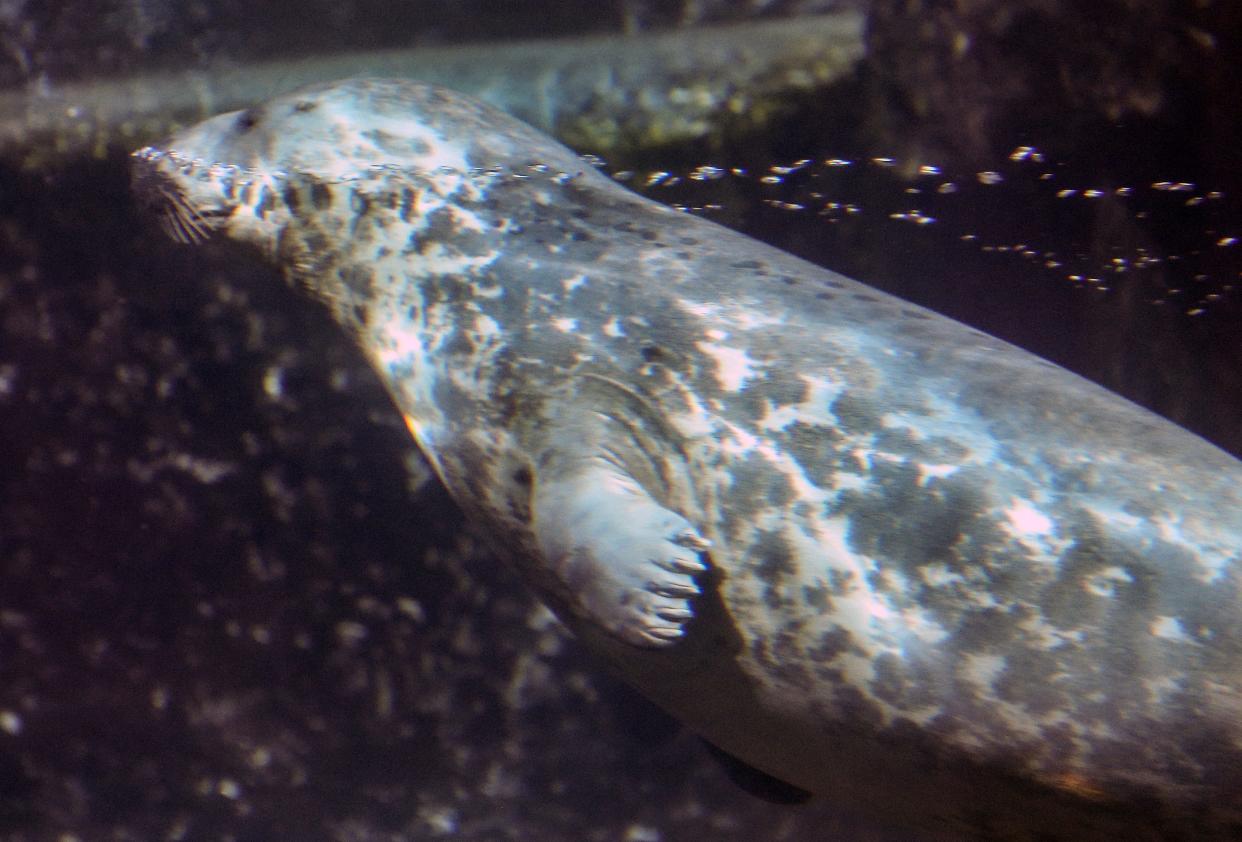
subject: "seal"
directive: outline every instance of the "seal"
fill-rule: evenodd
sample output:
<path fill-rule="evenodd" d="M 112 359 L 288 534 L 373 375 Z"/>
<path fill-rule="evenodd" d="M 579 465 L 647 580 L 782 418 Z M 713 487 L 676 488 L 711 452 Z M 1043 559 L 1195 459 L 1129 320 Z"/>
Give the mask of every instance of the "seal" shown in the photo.
<path fill-rule="evenodd" d="M 1237 832 L 1242 803 L 1242 463 L 1183 429 L 1025 351 L 713 224 L 634 195 L 537 130 L 470 98 L 410 81 L 368 79 L 310 87 L 242 112 L 220 115 L 134 154 L 134 188 L 178 239 L 246 246 L 326 304 L 376 366 L 416 440 L 457 502 L 503 546 L 561 618 L 641 689 L 730 754 L 790 783 L 939 835 L 1012 839 L 1208 838 Z"/>

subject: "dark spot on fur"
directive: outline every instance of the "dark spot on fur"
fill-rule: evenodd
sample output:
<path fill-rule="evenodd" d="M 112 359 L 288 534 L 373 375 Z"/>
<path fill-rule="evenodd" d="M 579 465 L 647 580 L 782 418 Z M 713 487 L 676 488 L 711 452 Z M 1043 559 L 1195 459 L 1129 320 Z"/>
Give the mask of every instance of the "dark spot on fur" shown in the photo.
<path fill-rule="evenodd" d="M 1043 716 L 1053 711 L 1075 709 L 1075 703 L 1066 695 L 1064 682 L 1058 681 L 1057 677 L 1063 666 L 1057 653 L 1027 649 L 1009 652 L 1005 659 L 1003 668 L 993 682 L 992 688 L 1003 701 L 1021 702 L 1022 706 L 1034 716 Z M 1048 732 L 1042 732 L 1045 738 L 1049 737 Z"/>
<path fill-rule="evenodd" d="M 817 613 L 825 613 L 831 604 L 829 588 L 825 586 L 803 586 L 803 600 L 807 607 L 813 610 Z"/>
<path fill-rule="evenodd" d="M 323 183 L 319 181 L 313 181 L 310 186 L 310 197 L 312 205 L 318 210 L 323 210 L 331 206 L 332 200 L 331 190 Z"/>
<path fill-rule="evenodd" d="M 853 571 L 845 571 L 834 569 L 829 572 L 829 578 L 830 588 L 833 594 L 842 598 L 846 597 L 854 590 L 856 575 Z"/>
<path fill-rule="evenodd" d="M 954 635 L 954 644 L 961 651 L 982 651 L 1007 645 L 1018 631 L 1017 624 L 1019 620 L 1010 613 L 995 607 L 987 607 L 966 612 Z"/>
<path fill-rule="evenodd" d="M 338 273 L 345 287 L 351 291 L 365 298 L 370 298 L 374 292 L 373 279 L 373 273 L 368 267 L 355 264 L 340 267 Z"/>
<path fill-rule="evenodd" d="M 856 293 L 853 297 L 857 300 L 871 303 L 875 303 L 879 301 L 878 297 L 864 293 Z"/>
<path fill-rule="evenodd" d="M 244 110 L 238 115 L 235 125 L 236 130 L 240 133 L 246 133 L 253 129 L 258 124 L 261 111 L 253 108 Z"/>
<path fill-rule="evenodd" d="M 807 649 L 807 655 L 814 661 L 821 664 L 830 663 L 841 655 L 856 649 L 851 633 L 841 626 L 837 626 L 821 635 L 818 642 L 814 647 Z"/>
<path fill-rule="evenodd" d="M 584 231 L 575 231 L 571 233 L 570 238 L 575 241 L 583 242 L 592 240 L 593 238 L 590 234 Z"/>
<path fill-rule="evenodd" d="M 733 268 L 755 270 L 763 268 L 763 264 L 761 262 L 754 260 L 742 260 L 730 264 Z"/>
<path fill-rule="evenodd" d="M 884 412 L 875 406 L 874 402 L 853 392 L 846 392 L 831 403 L 830 409 L 839 421 L 841 427 L 850 432 L 863 432 L 881 428 L 880 419 Z"/>
<path fill-rule="evenodd" d="M 426 224 L 424 230 L 424 243 L 441 243 L 449 253 L 477 256 L 486 252 L 486 241 L 473 233 L 460 227 L 450 208 L 442 207 L 425 216 Z M 545 238 L 539 237 L 534 240 L 542 245 L 546 242 Z"/>
<path fill-rule="evenodd" d="M 786 275 L 781 277 L 781 281 L 785 284 L 791 286 L 797 285 L 799 282 L 797 278 L 790 276 Z"/>
<path fill-rule="evenodd" d="M 399 209 L 398 214 L 402 222 L 409 222 L 411 216 L 416 207 L 416 194 L 410 188 L 406 187 L 401 189 Z"/>
<path fill-rule="evenodd" d="M 298 113 L 304 113 L 312 111 L 317 108 L 317 103 L 307 100 L 302 100 L 294 104 L 293 110 Z"/>
<path fill-rule="evenodd" d="M 739 495 L 743 495 L 749 504 L 762 507 L 769 506 L 783 508 L 793 501 L 793 491 L 789 478 L 779 471 L 773 471 L 766 459 L 752 456 L 736 462 L 731 473 L 733 487 Z"/>
<path fill-rule="evenodd" d="M 328 240 L 322 232 L 312 231 L 305 234 L 305 239 L 307 248 L 310 253 L 316 255 L 321 254 L 328 249 Z"/>
<path fill-rule="evenodd" d="M 282 191 L 282 197 L 292 216 L 296 218 L 302 218 L 304 215 L 304 209 L 300 192 L 292 184 L 287 184 Z"/>
<path fill-rule="evenodd" d="M 844 733 L 853 733 L 878 730 L 884 723 L 883 710 L 855 687 L 844 685 L 837 688 L 833 701 L 837 711 L 837 725 Z"/>
<path fill-rule="evenodd" d="M 870 683 L 870 689 L 876 697 L 890 704 L 900 707 L 904 699 L 906 684 L 899 660 L 893 654 L 885 652 L 877 656 L 873 661 L 874 677 Z"/>
<path fill-rule="evenodd" d="M 778 608 L 784 601 L 780 594 L 780 589 L 785 577 L 796 574 L 797 570 L 792 550 L 783 535 L 765 530 L 751 548 L 752 554 L 760 559 L 756 567 L 756 572 L 760 579 L 765 582 L 764 601 L 772 609 Z"/>
<path fill-rule="evenodd" d="M 519 485 L 525 487 L 530 487 L 533 482 L 533 476 L 528 466 L 521 466 L 514 470 L 512 477 L 513 481 Z"/>
<path fill-rule="evenodd" d="M 657 233 L 649 230 L 644 230 L 640 232 L 640 237 L 644 240 L 650 242 L 658 241 L 659 237 Z"/>
<path fill-rule="evenodd" d="M 464 331 L 457 330 L 445 345 L 444 349 L 448 354 L 453 355 L 459 354 L 464 355 L 469 355 L 474 352 L 475 346 L 469 337 Z"/>
<path fill-rule="evenodd" d="M 838 444 L 842 438 L 841 432 L 835 428 L 809 424 L 798 421 L 785 428 L 784 447 L 810 476 L 819 477 L 821 482 L 827 482 L 836 470 L 836 461 Z"/>
<path fill-rule="evenodd" d="M 648 362 L 656 362 L 664 359 L 665 353 L 662 349 L 654 345 L 647 345 L 641 348 L 641 354 L 644 360 Z"/>
<path fill-rule="evenodd" d="M 801 665 L 801 658 L 796 636 L 789 631 L 782 630 L 768 637 L 758 637 L 752 647 L 752 653 L 755 659 L 765 664 L 769 672 L 788 684 L 810 691 L 814 682 L 811 672 Z"/>
<path fill-rule="evenodd" d="M 907 309 L 901 310 L 901 314 L 906 317 L 918 320 L 930 320 L 931 316 L 925 313 Z"/>
<path fill-rule="evenodd" d="M 256 204 L 254 212 L 257 217 L 265 220 L 267 213 L 272 209 L 274 196 L 271 188 L 266 186 L 261 189 L 258 202 Z"/>
<path fill-rule="evenodd" d="M 816 294 L 816 299 L 826 301 L 831 300 L 835 298 L 835 294 L 824 292 Z"/>

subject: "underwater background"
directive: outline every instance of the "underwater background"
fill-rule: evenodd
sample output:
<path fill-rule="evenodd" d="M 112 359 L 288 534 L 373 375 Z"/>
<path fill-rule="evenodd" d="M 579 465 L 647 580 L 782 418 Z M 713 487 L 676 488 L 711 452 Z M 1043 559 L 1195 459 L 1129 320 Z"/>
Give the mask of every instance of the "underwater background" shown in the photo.
<path fill-rule="evenodd" d="M 428 473 L 376 377 L 325 313 L 259 267 L 168 243 L 131 200 L 126 154 L 179 121 L 276 94 L 308 75 L 368 61 L 433 56 L 429 70 L 493 92 L 637 189 L 1002 337 L 1074 370 L 1242 456 L 1242 6 L 1218 0 L 1007 0 L 469 2 L 0 1 L 0 840 L 471 840 L 910 839 L 910 833 L 852 815 L 847 803 L 777 804 L 784 792 L 742 788 L 698 739 L 622 684 L 572 640 L 479 539 Z M 524 98 L 545 63 L 561 68 L 537 107 Z"/>

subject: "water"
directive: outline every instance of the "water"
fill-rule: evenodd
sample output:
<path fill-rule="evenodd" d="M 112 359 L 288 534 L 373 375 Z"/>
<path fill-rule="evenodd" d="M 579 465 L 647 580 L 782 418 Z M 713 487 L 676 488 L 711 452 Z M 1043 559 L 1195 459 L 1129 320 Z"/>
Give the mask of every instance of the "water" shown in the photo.
<path fill-rule="evenodd" d="M 773 806 L 741 793 L 694 738 L 619 683 L 573 643 L 475 538 L 436 486 L 424 484 L 404 427 L 365 364 L 320 311 L 251 264 L 167 244 L 132 205 L 121 147 L 96 160 L 74 159 L 35 172 L 0 169 L 0 664 L 0 839 L 631 839 L 907 839 L 908 835 L 850 815 L 845 805 Z M 1164 125 L 1120 121 L 1077 136 L 1084 145 L 1065 150 L 1056 136 L 1013 136 L 986 161 L 950 161 L 867 144 L 864 119 L 810 105 L 741 147 L 661 149 L 608 162 L 644 185 L 656 170 L 671 174 L 643 190 L 975 325 L 1067 365 L 1242 454 L 1238 283 L 1242 282 L 1236 185 L 1191 136 L 1169 136 Z M 197 23 L 155 3 L 131 4 L 122 23 L 93 20 L 87 5 L 58 16 L 36 4 L 2 3 L 10 83 L 117 54 L 111 68 L 131 68 L 145 47 L 174 62 L 187 39 L 200 57 L 233 50 L 221 12 Z M 458 17 L 426 29 L 426 38 L 450 38 L 469 27 Z M 308 20 L 303 47 L 326 50 L 331 39 Z M 703 165 L 745 174 L 691 179 Z M 1043 152 L 1044 161 L 1009 159 L 1023 145 Z M 55 23 L 76 33 L 58 53 Z M 982 184 L 978 172 L 1001 173 L 1000 183 Z M 577 9 L 564 32 L 592 17 Z"/>

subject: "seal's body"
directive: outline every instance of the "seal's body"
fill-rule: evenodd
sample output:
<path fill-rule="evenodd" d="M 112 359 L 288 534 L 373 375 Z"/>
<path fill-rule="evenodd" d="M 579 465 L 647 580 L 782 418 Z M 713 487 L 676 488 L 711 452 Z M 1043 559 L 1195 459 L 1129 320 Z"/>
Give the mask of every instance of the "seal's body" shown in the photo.
<path fill-rule="evenodd" d="M 532 582 L 575 630 L 650 695 L 728 751 L 797 785 L 947 833 L 1042 839 L 1221 833 L 1242 810 L 1242 464 L 1195 436 L 1066 371 L 995 339 L 717 226 L 635 196 L 580 161 L 572 152 L 506 115 L 444 90 L 401 81 L 356 80 L 302 90 L 250 111 L 216 117 L 136 156 L 136 185 L 184 239 L 210 235 L 254 244 L 329 306 L 377 366 L 418 442 L 459 504 L 509 548 Z"/>

